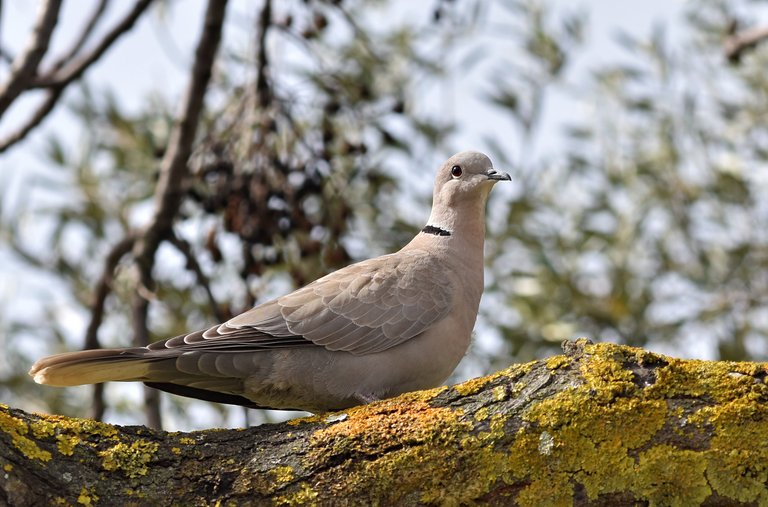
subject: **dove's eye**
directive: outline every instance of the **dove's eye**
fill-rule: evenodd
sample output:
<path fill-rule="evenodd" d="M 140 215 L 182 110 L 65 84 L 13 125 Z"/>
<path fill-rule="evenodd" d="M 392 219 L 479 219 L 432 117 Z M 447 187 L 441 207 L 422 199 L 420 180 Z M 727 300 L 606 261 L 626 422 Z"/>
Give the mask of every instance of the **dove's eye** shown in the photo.
<path fill-rule="evenodd" d="M 451 169 L 451 173 L 454 178 L 460 178 L 463 172 L 461 167 L 457 165 L 453 165 Z"/>

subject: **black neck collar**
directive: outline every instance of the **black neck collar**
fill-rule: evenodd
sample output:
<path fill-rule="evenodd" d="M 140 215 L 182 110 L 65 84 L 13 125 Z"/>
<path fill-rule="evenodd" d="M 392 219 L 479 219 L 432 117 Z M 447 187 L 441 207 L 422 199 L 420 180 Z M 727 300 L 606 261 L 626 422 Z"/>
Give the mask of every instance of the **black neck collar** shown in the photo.
<path fill-rule="evenodd" d="M 451 232 L 442 228 L 430 225 L 426 225 L 421 231 L 421 232 L 438 236 L 451 236 Z"/>

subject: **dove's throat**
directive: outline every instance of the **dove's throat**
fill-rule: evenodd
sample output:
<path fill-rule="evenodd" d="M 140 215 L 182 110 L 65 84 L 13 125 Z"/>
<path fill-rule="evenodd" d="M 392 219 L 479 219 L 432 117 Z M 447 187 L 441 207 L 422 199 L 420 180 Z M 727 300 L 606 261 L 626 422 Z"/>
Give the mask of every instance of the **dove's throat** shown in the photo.
<path fill-rule="evenodd" d="M 464 241 L 468 241 L 475 245 L 480 245 L 481 251 L 485 233 L 485 211 L 488 195 L 487 191 L 472 199 L 468 199 L 457 202 L 442 202 L 444 195 L 436 195 L 427 225 L 422 229 L 422 233 L 433 235 L 443 238 L 458 238 Z"/>

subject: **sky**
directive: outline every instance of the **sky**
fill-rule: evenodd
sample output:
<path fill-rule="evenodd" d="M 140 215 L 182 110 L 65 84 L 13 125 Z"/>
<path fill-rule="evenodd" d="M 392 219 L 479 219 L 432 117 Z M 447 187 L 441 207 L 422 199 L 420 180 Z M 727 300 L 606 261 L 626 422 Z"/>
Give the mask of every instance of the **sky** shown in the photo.
<path fill-rule="evenodd" d="M 164 2 L 169 10 L 164 12 L 157 9 L 117 44 L 86 77 L 92 87 L 113 90 L 127 110 L 137 110 L 150 94 L 160 92 L 176 103 L 185 85 L 195 39 L 199 32 L 204 4 L 201 0 L 186 0 L 182 2 Z M 550 4 L 560 11 L 583 7 L 589 11 L 586 44 L 569 75 L 571 93 L 586 81 L 590 70 L 620 59 L 623 52 L 615 41 L 619 30 L 645 39 L 656 24 L 665 24 L 672 39 L 678 36 L 675 22 L 682 14 L 684 2 L 680 0 L 646 0 L 642 2 L 618 2 L 614 0 L 569 1 L 551 0 Z M 461 126 L 448 144 L 459 149 L 483 149 L 482 127 L 510 122 L 486 104 L 477 90 L 491 91 L 487 73 L 463 72 L 460 53 L 446 56 L 451 79 L 433 94 L 427 90 L 416 106 L 431 117 L 456 122 Z M 44 318 L 41 296 L 71 323 L 73 347 L 80 343 L 87 317 L 72 309 L 66 294 L 47 277 L 33 272 L 16 261 L 0 243 L 0 342 L 11 339 L 2 326 L 4 314 L 20 315 L 30 320 Z M 30 180 L 52 173 L 41 153 L 51 132 L 62 135 L 74 149 L 83 135 L 64 108 L 60 107 L 29 139 L 0 156 L 0 209 L 4 219 L 12 217 L 32 199 L 25 190 Z M 510 158 L 516 162 L 555 150 L 560 142 L 558 128 L 568 118 L 585 113 L 573 96 L 559 91 L 546 101 L 543 126 L 545 145 L 529 147 L 510 146 Z M 0 33 L 1 43 L 16 53 L 23 43 L 34 18 L 37 2 L 12 0 L 5 2 Z M 245 22 L 243 13 L 250 12 L 251 1 L 237 0 L 230 3 L 226 38 L 236 44 L 248 44 L 251 25 Z M 81 0 L 67 2 L 53 48 L 70 39 L 72 30 L 94 2 Z M 397 15 L 414 20 L 423 15 L 434 3 L 399 0 L 390 20 L 397 23 Z M 30 106 L 30 102 L 22 102 L 11 109 L 0 121 L 0 137 L 8 132 Z M 423 171 L 413 184 L 425 192 L 431 187 L 431 171 Z M 66 195 L 54 192 L 33 196 L 38 201 L 66 199 Z M 109 14 L 115 20 L 130 2 L 118 2 Z M 493 199 L 502 200 L 513 191 L 498 185 Z M 450 153 L 434 153 L 429 161 L 435 166 Z M 483 372 L 467 371 L 464 375 L 475 375 Z M 205 419 L 198 421 L 204 428 Z"/>

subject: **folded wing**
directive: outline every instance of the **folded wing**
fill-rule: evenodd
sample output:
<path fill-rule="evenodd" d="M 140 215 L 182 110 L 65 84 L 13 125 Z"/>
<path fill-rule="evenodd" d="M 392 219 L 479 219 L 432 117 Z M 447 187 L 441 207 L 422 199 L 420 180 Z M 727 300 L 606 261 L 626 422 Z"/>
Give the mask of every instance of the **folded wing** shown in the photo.
<path fill-rule="evenodd" d="M 267 349 L 321 346 L 334 351 L 340 350 L 359 355 L 384 351 L 418 335 L 447 315 L 452 303 L 452 288 L 448 276 L 433 263 L 427 253 L 422 251 L 408 251 L 389 255 L 352 265 L 324 277 L 292 293 L 261 305 L 218 326 L 150 345 L 153 350 L 172 349 L 226 352 L 240 352 Z"/>

